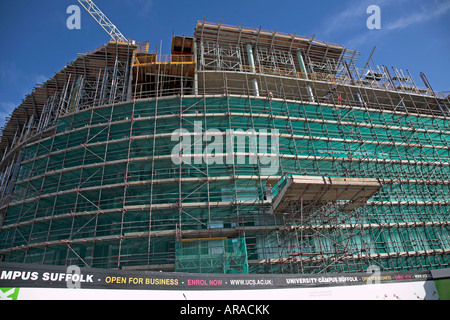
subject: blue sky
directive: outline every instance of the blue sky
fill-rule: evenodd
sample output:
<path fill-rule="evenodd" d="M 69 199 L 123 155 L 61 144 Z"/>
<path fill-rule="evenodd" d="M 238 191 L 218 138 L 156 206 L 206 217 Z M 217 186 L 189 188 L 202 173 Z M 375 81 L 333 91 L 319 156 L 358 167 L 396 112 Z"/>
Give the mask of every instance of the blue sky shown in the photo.
<path fill-rule="evenodd" d="M 265 0 L 254 1 L 242 0 L 218 1 L 214 0 L 93 0 L 127 37 L 139 41 L 149 41 L 151 50 L 162 42 L 164 54 L 169 52 L 172 33 L 179 35 L 193 35 L 195 23 L 205 17 L 206 21 L 235 25 L 273 30 L 307 36 L 343 45 L 361 52 L 360 60 L 356 65 L 363 67 L 373 47 L 377 47 L 373 57 L 376 64 L 408 69 L 419 86 L 423 86 L 419 73 L 424 72 L 435 91 L 450 91 L 450 38 L 448 34 L 450 27 L 450 0 L 343 0 L 339 1 Z M 83 53 L 96 48 L 109 41 L 109 37 L 93 19 L 82 9 L 81 30 L 70 30 L 65 26 L 69 16 L 66 12 L 68 6 L 79 3 L 75 0 L 0 0 L 0 37 L 1 41 L 0 60 L 0 126 L 4 124 L 4 120 L 31 90 L 36 84 L 44 82 L 76 57 L 77 53 Z M 381 29 L 369 30 L 365 23 L 370 16 L 366 11 L 370 5 L 378 5 L 381 10 Z"/>

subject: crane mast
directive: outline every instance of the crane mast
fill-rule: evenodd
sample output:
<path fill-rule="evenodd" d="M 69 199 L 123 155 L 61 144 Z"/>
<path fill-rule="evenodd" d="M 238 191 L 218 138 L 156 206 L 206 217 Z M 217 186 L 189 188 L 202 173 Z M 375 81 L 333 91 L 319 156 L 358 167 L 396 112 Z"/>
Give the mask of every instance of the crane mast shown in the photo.
<path fill-rule="evenodd" d="M 130 43 L 131 41 L 126 38 L 119 30 L 108 18 L 98 7 L 92 0 L 77 0 L 86 10 L 99 24 L 109 35 L 114 41 L 119 42 Z"/>

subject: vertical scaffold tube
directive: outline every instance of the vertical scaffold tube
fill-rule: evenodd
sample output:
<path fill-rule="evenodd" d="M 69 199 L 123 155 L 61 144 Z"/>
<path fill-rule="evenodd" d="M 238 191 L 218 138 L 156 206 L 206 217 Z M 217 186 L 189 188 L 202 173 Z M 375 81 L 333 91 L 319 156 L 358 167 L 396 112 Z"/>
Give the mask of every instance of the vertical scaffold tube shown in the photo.
<path fill-rule="evenodd" d="M 306 80 L 310 80 L 309 79 L 304 61 L 300 50 L 297 50 L 296 54 L 298 62 L 300 67 L 301 73 L 301 77 Z M 312 89 L 310 85 L 306 85 L 307 94 L 308 94 L 310 102 L 315 102 L 315 101 Z"/>
<path fill-rule="evenodd" d="M 251 72 L 254 74 L 256 74 L 256 70 L 254 61 L 252 45 L 250 43 L 246 45 L 248 60 L 249 65 L 251 68 Z M 259 92 L 258 83 L 256 77 L 256 76 L 252 79 L 252 83 L 254 94 L 255 96 L 259 96 Z"/>

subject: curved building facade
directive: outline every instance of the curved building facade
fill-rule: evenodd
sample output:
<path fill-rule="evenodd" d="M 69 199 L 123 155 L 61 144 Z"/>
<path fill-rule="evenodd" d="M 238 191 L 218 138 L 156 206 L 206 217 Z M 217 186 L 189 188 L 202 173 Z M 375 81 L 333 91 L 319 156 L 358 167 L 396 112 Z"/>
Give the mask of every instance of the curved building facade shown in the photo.
<path fill-rule="evenodd" d="M 2 261 L 109 268 L 211 273 L 288 273 L 361 272 L 374 265 L 384 271 L 423 270 L 448 267 L 450 246 L 449 212 L 450 198 L 450 126 L 448 121 L 450 102 L 447 95 L 416 86 L 410 75 L 394 68 L 395 77 L 386 67 L 373 66 L 360 71 L 355 65 L 357 53 L 341 46 L 298 36 L 212 23 L 197 22 L 194 37 L 174 37 L 170 57 L 149 52 L 145 46 L 110 43 L 78 58 L 31 94 L 14 112 L 4 129 L 1 144 L 3 155 L 2 162 L 0 256 Z"/>

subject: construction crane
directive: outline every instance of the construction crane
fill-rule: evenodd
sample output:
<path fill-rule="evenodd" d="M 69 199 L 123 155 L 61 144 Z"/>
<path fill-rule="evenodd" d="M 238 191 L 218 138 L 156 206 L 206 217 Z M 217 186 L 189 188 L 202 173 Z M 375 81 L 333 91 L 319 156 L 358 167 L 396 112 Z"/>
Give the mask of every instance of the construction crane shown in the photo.
<path fill-rule="evenodd" d="M 86 10 L 100 25 L 109 35 L 115 42 L 131 43 L 135 41 L 128 40 L 118 29 L 108 18 L 98 7 L 92 0 L 77 0 Z"/>

